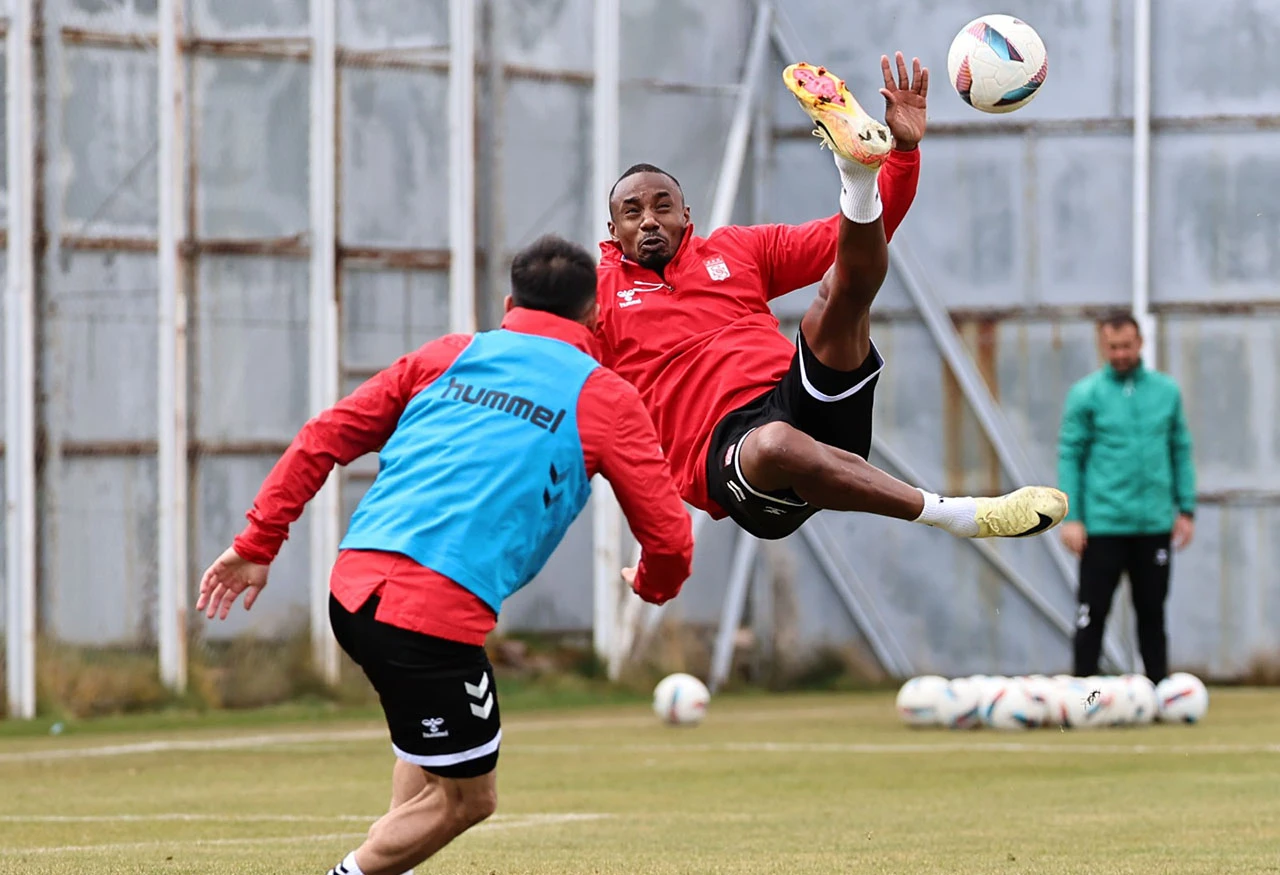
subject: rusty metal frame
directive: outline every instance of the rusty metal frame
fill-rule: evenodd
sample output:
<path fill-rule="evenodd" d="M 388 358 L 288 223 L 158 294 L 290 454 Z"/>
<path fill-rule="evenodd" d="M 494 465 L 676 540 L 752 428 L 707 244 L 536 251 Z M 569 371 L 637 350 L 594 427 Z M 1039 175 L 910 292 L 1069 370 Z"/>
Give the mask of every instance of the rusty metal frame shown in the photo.
<path fill-rule="evenodd" d="M 1133 135 L 1135 120 L 1127 115 L 1070 119 L 1038 119 L 1016 120 L 1005 118 L 974 122 L 929 122 L 929 139 L 972 137 L 1020 136 Z M 1280 114 L 1210 114 L 1194 116 L 1163 116 L 1150 118 L 1151 132 L 1223 132 L 1280 130 Z M 811 139 L 811 127 L 787 124 L 774 127 L 774 136 L 780 140 Z"/>
<path fill-rule="evenodd" d="M 255 60 L 309 62 L 312 54 L 311 40 L 307 37 L 219 38 L 188 36 L 181 41 L 183 53 L 193 57 L 219 57 Z M 339 68 L 388 69 L 409 70 L 447 74 L 450 68 L 449 46 L 426 45 L 381 49 L 359 49 L 337 46 L 336 64 Z M 94 48 L 117 49 L 154 49 L 157 44 L 156 34 L 148 32 L 122 32 L 68 26 L 61 29 L 62 39 L 65 44 Z M 505 79 L 557 83 L 586 87 L 594 86 L 595 74 L 592 70 L 546 67 L 516 63 L 505 63 L 500 66 Z M 621 88 L 670 93 L 734 95 L 739 87 L 732 83 L 711 83 L 668 80 L 650 77 L 637 77 L 618 81 Z M 475 61 L 477 73 L 488 74 L 489 60 Z"/>

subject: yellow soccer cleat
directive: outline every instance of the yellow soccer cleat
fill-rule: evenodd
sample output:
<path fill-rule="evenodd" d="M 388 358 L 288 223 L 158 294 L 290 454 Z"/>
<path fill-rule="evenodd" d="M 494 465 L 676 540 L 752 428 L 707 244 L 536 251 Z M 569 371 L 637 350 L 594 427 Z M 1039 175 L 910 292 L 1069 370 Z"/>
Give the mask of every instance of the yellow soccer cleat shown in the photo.
<path fill-rule="evenodd" d="M 1029 486 L 999 497 L 991 498 L 977 498 L 976 520 L 978 525 L 978 538 L 999 537 L 1022 537 L 1039 534 L 1052 528 L 1061 522 L 1068 512 L 1068 500 L 1066 494 L 1054 488 L 1038 486 Z"/>
<path fill-rule="evenodd" d="M 783 73 L 784 82 L 816 125 L 815 133 L 829 149 L 848 160 L 876 170 L 888 157 L 893 145 L 893 138 L 888 128 L 870 117 L 860 106 L 843 82 L 823 67 L 816 67 L 802 62 L 788 66 Z"/>

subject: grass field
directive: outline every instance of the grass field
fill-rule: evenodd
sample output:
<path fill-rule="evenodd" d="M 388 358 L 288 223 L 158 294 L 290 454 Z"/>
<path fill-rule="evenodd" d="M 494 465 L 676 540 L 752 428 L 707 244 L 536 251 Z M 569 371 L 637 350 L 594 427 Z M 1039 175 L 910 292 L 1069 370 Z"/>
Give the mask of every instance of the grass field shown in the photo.
<path fill-rule="evenodd" d="M 672 729 L 658 725 L 643 704 L 508 714 L 500 773 L 499 816 L 456 842 L 418 872 L 461 873 L 970 873 L 1280 873 L 1280 690 L 1214 690 L 1208 719 L 1202 725 L 1023 733 L 912 731 L 897 725 L 890 694 L 818 694 L 717 699 L 702 727 Z M 322 873 L 355 845 L 386 803 L 391 758 L 381 725 L 368 720 L 283 721 L 237 719 L 229 725 L 65 734 L 57 738 L 8 735 L 0 744 L 0 873 Z"/>

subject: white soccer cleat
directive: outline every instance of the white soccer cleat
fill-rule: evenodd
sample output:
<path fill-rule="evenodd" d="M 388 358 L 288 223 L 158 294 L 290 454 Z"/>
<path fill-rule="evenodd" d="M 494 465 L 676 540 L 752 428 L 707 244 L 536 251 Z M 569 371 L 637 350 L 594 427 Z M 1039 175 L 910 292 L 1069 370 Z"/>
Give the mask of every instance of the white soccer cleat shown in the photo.
<path fill-rule="evenodd" d="M 978 538 L 1001 537 L 1015 538 L 1040 534 L 1059 524 L 1068 513 L 1068 500 L 1066 494 L 1052 487 L 1028 486 L 999 497 L 991 498 L 977 498 L 976 521 L 978 525 Z"/>

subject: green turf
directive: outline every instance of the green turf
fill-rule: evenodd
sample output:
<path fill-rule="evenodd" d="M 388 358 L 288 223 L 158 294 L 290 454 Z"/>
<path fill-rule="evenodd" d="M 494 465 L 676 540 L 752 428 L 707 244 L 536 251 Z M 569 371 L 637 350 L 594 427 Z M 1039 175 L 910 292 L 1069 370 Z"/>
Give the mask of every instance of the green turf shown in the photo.
<path fill-rule="evenodd" d="M 377 719 L 382 714 L 371 692 L 372 702 L 365 704 L 343 704 L 316 696 L 254 709 L 199 709 L 179 704 L 136 713 L 80 718 L 59 714 L 40 715 L 34 720 L 0 720 L 0 740 L 50 736 L 97 735 L 190 729 L 241 728 L 275 726 L 290 722 L 307 723 Z M 533 710 L 557 710 L 597 704 L 638 703 L 646 697 L 634 691 L 598 680 L 565 674 L 538 678 L 534 680 L 500 676 L 503 710 L 512 714 Z"/>
<path fill-rule="evenodd" d="M 844 873 L 1170 873 L 1280 873 L 1280 691 L 1214 690 L 1209 718 L 1202 725 L 1023 733 L 910 731 L 896 724 L 890 694 L 801 695 L 716 699 L 706 724 L 686 730 L 660 727 L 642 704 L 510 715 L 500 768 L 498 818 L 460 839 L 418 873 Z M 0 873 L 322 873 L 352 847 L 385 803 L 391 756 L 375 722 L 332 721 L 249 726 L 0 740 Z M 112 756 L 47 758 L 52 752 L 107 745 L 116 748 Z M 121 751 L 122 744 L 184 742 L 193 750 Z M 224 748 L 200 749 L 215 738 Z"/>

